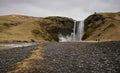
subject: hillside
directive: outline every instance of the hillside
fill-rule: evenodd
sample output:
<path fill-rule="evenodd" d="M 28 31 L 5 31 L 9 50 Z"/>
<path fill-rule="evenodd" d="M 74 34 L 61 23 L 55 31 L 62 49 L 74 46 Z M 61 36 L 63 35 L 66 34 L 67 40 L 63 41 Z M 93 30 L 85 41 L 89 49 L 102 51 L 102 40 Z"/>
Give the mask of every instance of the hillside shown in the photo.
<path fill-rule="evenodd" d="M 57 16 L 44 17 L 36 17 L 20 15 L 6 15 L 4 16 L 0 16 L 0 42 L 28 42 L 33 41 L 31 42 L 38 41 L 59 41 L 59 38 L 60 34 L 64 35 L 70 35 L 73 30 L 72 30 L 73 28 L 74 20 L 70 18 Z M 83 40 L 86 41 L 103 41 L 120 40 L 120 12 L 116 12 L 118 13 L 95 13 L 86 18 L 84 22 L 85 24 L 85 33 L 83 37 Z"/>
<path fill-rule="evenodd" d="M 89 40 L 96 41 L 105 41 L 118 40 L 116 41 L 120 40 L 120 12 L 116 12 L 118 13 L 96 13 L 92 15 L 91 15 L 85 19 L 85 34 L 83 38 L 83 40 L 84 40 L 91 41 Z"/>
<path fill-rule="evenodd" d="M 54 16 L 42 18 L 38 17 L 25 16 L 21 15 L 8 15 L 4 16 L 0 16 L 0 42 L 23 42 L 23 41 L 25 42 L 30 41 L 34 42 L 35 41 L 59 41 L 58 36 L 59 38 L 59 34 L 66 35 L 71 33 L 72 32 L 73 24 L 73 19 L 65 17 Z"/>

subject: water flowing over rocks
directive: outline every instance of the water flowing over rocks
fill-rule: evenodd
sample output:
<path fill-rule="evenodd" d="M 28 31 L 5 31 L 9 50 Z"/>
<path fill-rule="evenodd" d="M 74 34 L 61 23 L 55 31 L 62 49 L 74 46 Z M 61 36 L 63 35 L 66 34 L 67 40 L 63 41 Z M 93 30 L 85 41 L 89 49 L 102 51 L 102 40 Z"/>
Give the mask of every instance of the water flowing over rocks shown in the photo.
<path fill-rule="evenodd" d="M 18 47 L 26 47 L 36 45 L 40 43 L 0 43 L 0 46 L 9 47 L 13 48 Z"/>

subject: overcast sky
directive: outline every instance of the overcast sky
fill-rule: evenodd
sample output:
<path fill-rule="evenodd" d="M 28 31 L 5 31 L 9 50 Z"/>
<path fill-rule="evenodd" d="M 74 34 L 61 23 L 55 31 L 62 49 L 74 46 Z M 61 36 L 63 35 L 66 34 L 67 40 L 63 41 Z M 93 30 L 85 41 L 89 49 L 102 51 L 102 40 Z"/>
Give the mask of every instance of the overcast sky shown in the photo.
<path fill-rule="evenodd" d="M 120 11 L 120 0 L 0 0 L 0 15 L 16 14 L 27 15 L 40 17 L 53 16 L 63 16 L 72 18 L 78 20 L 82 20 L 84 19 L 91 14 L 93 14 L 95 12 L 116 12 Z"/>

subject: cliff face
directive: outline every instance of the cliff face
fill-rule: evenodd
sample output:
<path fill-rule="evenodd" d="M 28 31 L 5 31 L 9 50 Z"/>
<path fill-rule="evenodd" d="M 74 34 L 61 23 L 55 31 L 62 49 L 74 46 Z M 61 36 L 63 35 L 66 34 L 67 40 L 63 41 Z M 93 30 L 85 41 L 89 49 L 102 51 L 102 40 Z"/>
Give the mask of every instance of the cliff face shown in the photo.
<path fill-rule="evenodd" d="M 0 42 L 13 42 L 28 41 L 34 41 L 32 42 L 37 41 L 59 41 L 59 37 L 58 39 L 59 34 L 67 35 L 71 33 L 72 32 L 73 24 L 73 19 L 64 17 L 54 16 L 44 18 L 36 17 L 25 16 L 19 15 L 7 15 L 5 16 L 0 16 Z"/>
<path fill-rule="evenodd" d="M 87 40 L 90 41 L 88 40 L 99 41 L 105 41 L 116 40 L 120 40 L 120 12 L 116 12 L 118 13 L 96 13 L 92 15 L 87 18 L 86 17 L 84 24 L 85 22 L 85 35 L 83 36 L 83 40 Z"/>

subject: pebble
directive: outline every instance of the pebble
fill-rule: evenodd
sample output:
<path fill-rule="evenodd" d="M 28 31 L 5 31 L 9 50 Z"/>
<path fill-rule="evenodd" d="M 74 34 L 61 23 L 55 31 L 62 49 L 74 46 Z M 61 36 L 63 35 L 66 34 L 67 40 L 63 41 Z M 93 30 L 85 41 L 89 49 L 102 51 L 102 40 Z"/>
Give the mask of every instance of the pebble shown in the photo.
<path fill-rule="evenodd" d="M 72 73 L 119 73 L 120 69 L 120 59 L 119 61 L 120 53 L 120 42 L 118 41 L 116 42 L 112 41 L 114 42 L 109 42 L 93 43 L 88 43 L 82 42 L 72 43 L 74 42 L 68 43 L 48 43 L 46 44 L 48 45 L 44 46 L 44 50 L 43 52 L 45 56 L 43 61 L 38 61 L 44 65 L 45 69 L 43 68 L 37 71 L 41 71 L 41 73 Z M 49 69 L 49 67 L 52 67 L 52 69 Z M 35 71 L 36 73 L 38 72 L 36 71 Z M 42 70 L 43 69 L 45 70 Z"/>

